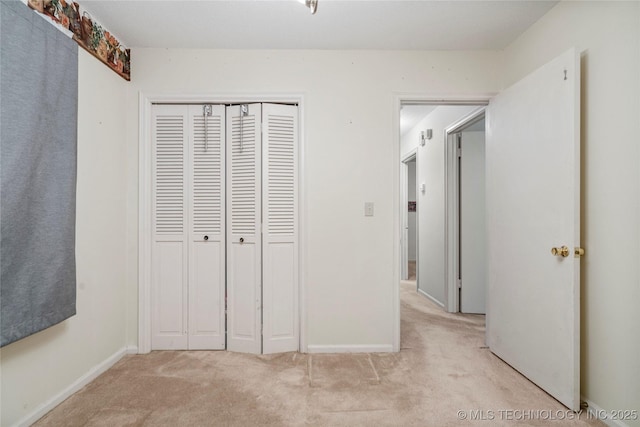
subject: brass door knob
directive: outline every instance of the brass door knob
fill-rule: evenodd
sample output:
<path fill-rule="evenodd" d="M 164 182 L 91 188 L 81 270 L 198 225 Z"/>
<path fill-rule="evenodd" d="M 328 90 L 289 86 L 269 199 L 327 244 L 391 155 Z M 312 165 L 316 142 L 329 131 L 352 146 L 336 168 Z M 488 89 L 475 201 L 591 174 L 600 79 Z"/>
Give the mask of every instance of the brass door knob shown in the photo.
<path fill-rule="evenodd" d="M 568 257 L 570 252 L 568 247 L 567 246 L 563 246 L 559 248 L 554 246 L 551 250 L 552 255 L 557 256 L 563 257 Z"/>

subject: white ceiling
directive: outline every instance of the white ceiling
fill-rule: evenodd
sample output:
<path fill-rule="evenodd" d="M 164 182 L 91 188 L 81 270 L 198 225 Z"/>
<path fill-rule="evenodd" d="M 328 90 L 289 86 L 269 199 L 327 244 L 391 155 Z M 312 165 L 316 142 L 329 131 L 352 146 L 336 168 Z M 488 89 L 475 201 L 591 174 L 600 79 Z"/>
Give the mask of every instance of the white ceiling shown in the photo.
<path fill-rule="evenodd" d="M 82 5 L 106 28 L 116 35 L 127 47 L 250 49 L 366 49 L 399 50 L 452 50 L 501 49 L 505 47 L 555 5 L 557 1 L 535 0 L 470 1 L 444 0 L 381 0 L 375 1 L 353 0 L 319 0 L 317 15 L 311 15 L 306 7 L 295 0 L 201 0 L 197 1 L 111 0 L 82 0 Z"/>

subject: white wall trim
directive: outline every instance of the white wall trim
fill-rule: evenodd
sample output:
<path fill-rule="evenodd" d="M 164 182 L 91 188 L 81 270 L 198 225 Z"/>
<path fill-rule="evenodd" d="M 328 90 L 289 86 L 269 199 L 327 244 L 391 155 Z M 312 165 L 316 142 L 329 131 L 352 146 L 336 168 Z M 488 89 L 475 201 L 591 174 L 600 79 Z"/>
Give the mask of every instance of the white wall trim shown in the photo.
<path fill-rule="evenodd" d="M 597 419 L 599 420 L 608 426 L 613 427 L 629 427 L 629 425 L 621 420 L 614 419 L 613 415 L 611 412 L 601 408 L 601 407 L 583 396 L 582 395 L 581 400 L 587 403 L 588 407 L 586 410 L 588 414 L 588 419 Z"/>
<path fill-rule="evenodd" d="M 299 144 L 299 231 L 299 323 L 300 327 L 299 352 L 307 352 L 307 345 L 306 262 L 306 250 L 307 236 L 306 232 L 307 214 L 307 206 L 305 170 L 305 133 L 304 94 L 297 93 L 289 94 L 226 94 L 222 93 L 206 94 L 168 94 L 139 92 L 139 183 L 138 194 L 139 214 L 138 257 L 139 261 L 138 278 L 139 309 L 138 313 L 138 351 L 143 354 L 151 351 L 151 160 L 151 108 L 154 103 L 182 104 L 195 103 L 229 104 L 255 102 L 266 103 L 289 103 L 298 105 L 300 133 Z"/>
<path fill-rule="evenodd" d="M 445 160 L 444 164 L 445 186 L 445 289 L 445 309 L 449 312 L 459 312 L 460 304 L 456 277 L 458 269 L 458 234 L 459 209 L 458 202 L 458 166 L 454 136 L 458 132 L 485 114 L 486 105 L 478 108 L 463 117 L 446 128 L 444 137 L 445 145 Z"/>
<path fill-rule="evenodd" d="M 137 353 L 137 347 L 124 347 L 100 363 L 93 367 L 70 385 L 38 407 L 30 414 L 24 417 L 14 424 L 14 427 L 30 426 L 68 398 L 80 390 L 114 365 L 123 357 L 127 354 L 132 354 Z"/>
<path fill-rule="evenodd" d="M 388 344 L 380 345 L 375 345 L 308 345 L 308 353 L 315 353 L 313 354 L 322 353 L 380 353 L 393 352 L 393 346 Z"/>
<path fill-rule="evenodd" d="M 145 354 L 151 352 L 151 226 L 151 196 L 150 192 L 151 184 L 151 119 L 152 97 L 147 97 L 140 91 L 139 96 L 139 153 L 138 202 L 139 206 L 138 211 L 139 234 L 138 239 L 138 306 L 138 349 L 140 353 Z"/>
<path fill-rule="evenodd" d="M 393 198 L 395 206 L 393 212 L 392 256 L 393 260 L 392 277 L 392 293 L 391 298 L 393 322 L 392 327 L 392 347 L 394 352 L 400 351 L 400 282 L 401 262 L 402 208 L 402 200 L 400 188 L 400 158 L 401 144 L 400 121 L 400 110 L 402 105 L 474 105 L 485 106 L 495 94 L 491 93 L 470 95 L 432 94 L 406 93 L 396 92 L 393 97 L 392 108 L 392 124 L 393 134 L 391 163 L 392 161 L 393 191 Z"/>
<path fill-rule="evenodd" d="M 405 154 L 402 158 L 402 163 L 406 163 L 412 161 L 412 160 L 416 160 L 417 162 L 417 153 L 418 147 L 414 148 Z"/>
<path fill-rule="evenodd" d="M 419 288 L 417 288 L 417 292 L 431 301 L 440 307 L 446 308 L 444 304 L 433 297 Z"/>

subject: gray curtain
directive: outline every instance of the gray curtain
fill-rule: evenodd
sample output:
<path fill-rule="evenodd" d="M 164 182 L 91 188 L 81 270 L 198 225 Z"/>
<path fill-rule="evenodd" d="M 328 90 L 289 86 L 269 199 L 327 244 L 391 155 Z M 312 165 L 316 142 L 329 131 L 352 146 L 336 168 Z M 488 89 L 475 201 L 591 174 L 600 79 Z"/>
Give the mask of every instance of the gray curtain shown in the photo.
<path fill-rule="evenodd" d="M 0 257 L 0 347 L 8 344 L 65 320 L 76 313 L 75 242 L 75 213 L 78 71 L 77 44 L 19 1 L 1 0 L 0 5 L 0 233 L 1 240 Z"/>

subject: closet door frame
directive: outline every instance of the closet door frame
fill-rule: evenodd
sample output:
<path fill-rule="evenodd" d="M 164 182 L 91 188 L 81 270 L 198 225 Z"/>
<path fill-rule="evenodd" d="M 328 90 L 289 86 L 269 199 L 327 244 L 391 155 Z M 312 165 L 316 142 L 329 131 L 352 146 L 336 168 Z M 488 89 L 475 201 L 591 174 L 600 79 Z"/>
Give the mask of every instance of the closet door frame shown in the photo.
<path fill-rule="evenodd" d="M 304 95 L 298 93 L 266 94 L 204 94 L 200 95 L 148 93 L 139 92 L 138 155 L 138 270 L 137 274 L 138 286 L 138 345 L 127 349 L 128 353 L 144 354 L 151 352 L 151 322 L 152 232 L 152 110 L 153 104 L 229 104 L 272 103 L 297 104 L 298 108 L 299 137 L 298 156 L 298 236 L 299 242 L 298 251 L 299 267 L 298 272 L 299 342 L 299 352 L 308 353 L 307 337 L 306 270 L 306 228 L 305 165 L 305 146 Z"/>

